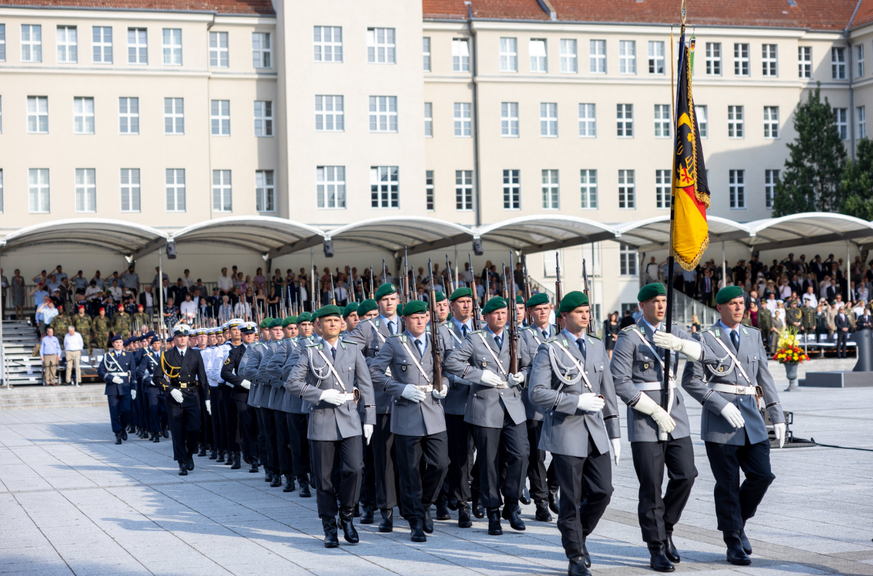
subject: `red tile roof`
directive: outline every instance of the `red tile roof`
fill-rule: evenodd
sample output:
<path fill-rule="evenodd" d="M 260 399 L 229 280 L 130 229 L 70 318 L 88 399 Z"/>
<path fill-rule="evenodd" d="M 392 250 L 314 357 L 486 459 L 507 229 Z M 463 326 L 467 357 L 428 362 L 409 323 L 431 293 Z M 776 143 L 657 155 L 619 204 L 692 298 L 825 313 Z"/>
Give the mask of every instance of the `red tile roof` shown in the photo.
<path fill-rule="evenodd" d="M 852 21 L 850 28 L 856 28 L 873 22 L 873 0 L 861 0 L 861 1 L 854 19 Z"/>
<path fill-rule="evenodd" d="M 216 12 L 222 14 L 245 15 L 275 15 L 272 5 L 270 0 L 0 0 L 0 6 L 34 7 L 33 6 L 67 9 L 86 8 L 90 9 L 123 10 L 171 11 L 200 12 Z"/>

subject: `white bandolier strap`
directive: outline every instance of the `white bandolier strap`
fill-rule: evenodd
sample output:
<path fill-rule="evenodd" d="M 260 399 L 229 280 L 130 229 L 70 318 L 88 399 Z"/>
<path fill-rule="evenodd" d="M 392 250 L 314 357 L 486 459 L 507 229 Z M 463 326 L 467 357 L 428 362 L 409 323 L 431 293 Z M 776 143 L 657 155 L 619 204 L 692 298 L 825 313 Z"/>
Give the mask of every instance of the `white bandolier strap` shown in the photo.
<path fill-rule="evenodd" d="M 661 391 L 663 388 L 663 382 L 634 382 L 634 384 L 639 391 Z M 675 380 L 670 380 L 668 385 L 668 389 L 676 389 L 676 384 Z"/>
<path fill-rule="evenodd" d="M 668 395 L 668 400 L 666 412 L 669 416 L 672 410 L 675 385 L 675 380 L 671 368 L 669 376 L 667 391 Z M 665 364 L 663 360 L 646 338 L 642 335 L 641 331 L 634 329 L 633 332 L 637 334 L 641 341 L 648 347 L 660 364 L 663 372 L 665 371 Z M 663 385 L 659 384 L 655 390 L 663 390 Z"/>
<path fill-rule="evenodd" d="M 734 363 L 736 367 L 740 373 L 749 385 L 751 385 L 751 381 L 741 364 L 737 358 L 724 343 L 721 338 L 715 337 L 713 338 L 718 342 L 728 355 Z"/>
<path fill-rule="evenodd" d="M 754 396 L 756 393 L 755 387 L 751 386 L 740 386 L 714 383 L 710 383 L 709 387 L 712 391 L 738 395 L 745 395 Z"/>
<path fill-rule="evenodd" d="M 330 363 L 325 355 L 319 348 L 317 351 L 328 367 L 331 373 L 334 377 L 344 392 L 347 392 L 345 385 L 336 371 L 332 363 Z"/>
<path fill-rule="evenodd" d="M 569 370 L 565 373 L 560 373 L 560 369 L 565 367 L 560 364 L 554 351 L 554 346 L 549 345 L 550 356 L 550 360 L 552 364 L 552 369 L 561 376 L 561 383 L 557 391 L 556 398 L 551 410 L 555 410 L 563 398 L 564 394 L 562 390 L 565 384 L 569 382 L 571 385 L 578 381 L 576 378 L 571 378 L 568 376 Z M 564 347 L 557 343 L 553 343 L 571 360 L 578 372 L 580 378 L 584 383 L 589 392 L 584 392 L 579 395 L 590 394 L 594 394 L 593 389 L 586 375 L 583 367 Z"/>
<path fill-rule="evenodd" d="M 428 376 L 423 368 L 407 345 L 406 342 L 401 340 L 401 344 L 419 371 L 426 381 L 430 384 L 431 380 Z"/>
<path fill-rule="evenodd" d="M 487 349 L 494 360 L 497 366 L 504 377 L 504 379 L 508 379 L 508 375 L 506 371 L 503 367 L 497 356 L 487 342 L 485 335 L 481 332 L 479 332 L 479 335 L 486 349 Z"/>
<path fill-rule="evenodd" d="M 340 394 L 340 396 L 341 400 L 342 398 L 344 402 L 348 402 L 356 400 L 355 399 L 355 395 L 352 393 L 344 393 Z"/>

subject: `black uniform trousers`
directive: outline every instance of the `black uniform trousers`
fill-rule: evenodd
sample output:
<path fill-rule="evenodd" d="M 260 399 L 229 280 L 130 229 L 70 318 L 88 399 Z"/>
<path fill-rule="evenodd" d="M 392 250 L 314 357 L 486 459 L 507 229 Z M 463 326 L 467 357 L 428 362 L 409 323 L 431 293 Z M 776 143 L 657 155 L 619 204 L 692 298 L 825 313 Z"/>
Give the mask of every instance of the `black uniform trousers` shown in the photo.
<path fill-rule="evenodd" d="M 545 466 L 546 451 L 538 449 L 543 426 L 543 421 L 528 420 L 526 424 L 529 444 L 529 458 L 527 474 L 530 485 L 529 491 L 531 498 L 534 502 L 544 502 L 548 500 L 549 489 L 557 489 L 558 486 L 554 470 L 554 462 L 552 462 L 547 470 Z"/>
<path fill-rule="evenodd" d="M 223 435 L 222 443 L 226 451 L 231 452 L 240 452 L 240 444 L 238 438 L 238 402 L 233 398 L 234 390 L 224 384 L 219 385 L 225 387 L 224 400 L 221 411 L 221 432 Z"/>
<path fill-rule="evenodd" d="M 393 509 L 397 504 L 395 469 L 393 449 L 394 445 L 394 436 L 390 430 L 390 414 L 377 414 L 377 420 L 371 442 L 373 446 L 375 483 L 376 493 L 376 506 L 381 510 Z"/>
<path fill-rule="evenodd" d="M 361 478 L 363 473 L 363 458 L 361 436 L 355 436 L 336 441 L 320 441 L 310 440 L 310 448 L 312 463 L 312 477 L 316 490 L 316 496 L 319 518 L 335 518 L 338 511 L 337 500 L 346 512 L 351 512 L 359 498 Z M 339 487 L 335 483 L 336 474 L 334 469 L 339 466 Z"/>
<path fill-rule="evenodd" d="M 174 458 L 177 462 L 184 462 L 197 450 L 201 421 L 201 404 L 199 391 L 195 388 L 191 391 L 183 390 L 183 403 L 178 403 L 168 392 L 166 396 L 166 408 L 168 416 L 169 427 L 172 435 Z"/>
<path fill-rule="evenodd" d="M 612 466 L 609 452 L 599 453 L 593 441 L 589 438 L 588 454 L 586 458 L 556 454 L 552 454 L 556 479 L 561 491 L 557 524 L 562 538 L 562 544 L 568 557 L 574 557 L 581 550 L 585 538 L 593 532 L 609 503 L 613 492 L 612 479 Z"/>
<path fill-rule="evenodd" d="M 264 452 L 265 458 L 261 463 L 271 471 L 278 472 L 278 454 L 276 438 L 275 417 L 272 409 L 260 407 L 257 412 L 258 418 L 259 442 L 262 434 L 264 442 Z"/>
<path fill-rule="evenodd" d="M 278 468 L 281 474 L 290 476 L 293 470 L 292 463 L 292 454 L 290 450 L 290 443 L 289 424 L 287 418 L 288 414 L 279 410 L 274 411 L 276 433 L 277 455 Z"/>
<path fill-rule="evenodd" d="M 448 451 L 450 462 L 447 473 L 448 485 L 448 497 L 457 500 L 461 505 L 471 498 L 470 480 L 474 461 L 474 446 L 471 426 L 464 420 L 464 415 L 457 415 L 445 414 L 447 430 Z"/>
<path fill-rule="evenodd" d="M 164 400 L 164 394 L 160 393 L 146 393 L 149 418 L 149 431 L 154 434 L 160 434 L 162 430 L 162 423 L 167 420 L 166 404 Z"/>
<path fill-rule="evenodd" d="M 529 453 L 526 424 L 515 425 L 508 413 L 504 412 L 504 423 L 502 428 L 489 428 L 472 425 L 472 434 L 478 454 L 477 461 L 482 505 L 488 509 L 499 508 L 503 502 L 507 507 L 515 507 L 522 496 L 526 478 Z M 505 478 L 501 480 L 500 466 L 502 446 L 506 469 Z"/>
<path fill-rule="evenodd" d="M 242 450 L 245 461 L 250 463 L 259 458 L 259 446 L 258 442 L 260 435 L 258 423 L 258 409 L 247 404 L 247 399 L 240 400 L 236 399 L 234 408 L 228 410 L 229 430 L 228 442 L 234 441 L 230 446 L 231 450 Z M 237 438 L 237 423 L 239 434 Z"/>
<path fill-rule="evenodd" d="M 686 437 L 663 442 L 631 442 L 634 466 L 639 483 L 638 517 L 642 533 L 642 539 L 647 543 L 664 541 L 673 531 L 673 527 L 679 520 L 690 495 L 694 480 L 698 473 L 694 464 L 694 458 L 691 437 Z M 669 476 L 666 492 L 661 495 L 665 465 Z"/>
<path fill-rule="evenodd" d="M 725 532 L 739 532 L 749 518 L 753 517 L 769 486 L 775 478 L 771 470 L 769 441 L 751 444 L 746 434 L 745 445 L 739 446 L 706 442 L 705 447 L 712 471 L 716 481 L 714 495 L 718 526 L 718 530 Z M 740 468 L 746 477 L 740 485 Z"/>
<path fill-rule="evenodd" d="M 307 480 L 311 470 L 310 463 L 310 446 L 307 438 L 308 416 L 305 414 L 287 413 L 286 420 L 291 453 L 291 463 L 293 474 L 299 480 Z"/>
<path fill-rule="evenodd" d="M 204 445 L 213 446 L 213 434 L 212 419 L 211 415 L 207 412 L 205 402 L 206 399 L 201 397 L 200 400 L 201 418 L 202 420 L 200 430 L 198 436 L 198 441 L 200 445 Z"/>
<path fill-rule="evenodd" d="M 263 425 L 263 417 L 261 413 L 261 408 L 248 407 L 253 411 L 253 418 L 255 422 L 254 428 L 256 432 L 257 456 L 261 465 L 266 466 L 268 455 L 267 457 L 267 452 L 264 426 Z M 242 418 L 242 414 L 240 411 L 240 418 Z"/>
<path fill-rule="evenodd" d="M 228 451 L 225 432 L 226 424 L 225 408 L 229 395 L 229 389 L 223 382 L 214 387 L 210 387 L 210 391 L 212 402 L 212 409 L 213 413 L 211 418 L 213 433 L 213 449 L 223 452 Z"/>
<path fill-rule="evenodd" d="M 430 508 L 437 498 L 447 473 L 449 462 L 446 431 L 423 437 L 394 434 L 394 443 L 399 474 L 400 488 L 400 496 L 404 513 L 407 520 L 424 518 L 425 510 Z M 422 471 L 422 460 L 425 465 Z"/>
<path fill-rule="evenodd" d="M 111 426 L 114 433 L 120 433 L 131 422 L 131 403 L 130 394 L 125 395 L 107 395 L 108 404 L 110 415 Z"/>

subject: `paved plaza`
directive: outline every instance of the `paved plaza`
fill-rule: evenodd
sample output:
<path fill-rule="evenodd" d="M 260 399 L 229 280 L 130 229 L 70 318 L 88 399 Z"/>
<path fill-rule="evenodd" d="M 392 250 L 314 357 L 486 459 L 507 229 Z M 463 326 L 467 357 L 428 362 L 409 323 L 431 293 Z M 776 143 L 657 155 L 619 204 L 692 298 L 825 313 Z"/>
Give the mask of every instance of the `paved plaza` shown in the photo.
<path fill-rule="evenodd" d="M 0 573 L 36 576 L 74 575 L 225 575 L 294 576 L 302 574 L 372 576 L 387 574 L 441 576 L 567 574 L 557 526 L 533 521 L 533 506 L 524 508 L 527 531 L 519 533 L 506 527 L 503 537 L 488 537 L 486 520 L 475 521 L 473 529 L 458 529 L 456 521 L 438 522 L 426 545 L 411 543 L 405 522 L 398 520 L 393 534 L 378 534 L 376 525 L 357 525 L 362 542 L 329 550 L 323 547 L 321 526 L 315 511 L 315 498 L 303 499 L 268 486 L 261 474 L 251 474 L 195 457 L 196 468 L 188 477 L 178 477 L 169 440 L 156 444 L 138 439 L 114 446 L 106 407 L 0 411 Z M 840 390 L 808 389 L 782 396 L 784 408 L 795 414 L 794 434 L 820 443 L 865 449 L 853 450 L 823 447 L 773 450 L 775 480 L 759 512 L 746 528 L 754 548 L 753 565 L 739 568 L 727 564 L 712 502 L 713 481 L 699 435 L 694 436 L 699 477 L 675 537 L 683 558 L 676 571 L 705 575 L 873 574 L 873 388 Z M 636 486 L 629 446 L 624 440 L 622 462 L 614 472 L 615 495 L 605 517 L 589 540 L 594 574 L 652 574 L 636 520 Z M 693 430 L 699 429 L 700 407 L 689 403 Z"/>

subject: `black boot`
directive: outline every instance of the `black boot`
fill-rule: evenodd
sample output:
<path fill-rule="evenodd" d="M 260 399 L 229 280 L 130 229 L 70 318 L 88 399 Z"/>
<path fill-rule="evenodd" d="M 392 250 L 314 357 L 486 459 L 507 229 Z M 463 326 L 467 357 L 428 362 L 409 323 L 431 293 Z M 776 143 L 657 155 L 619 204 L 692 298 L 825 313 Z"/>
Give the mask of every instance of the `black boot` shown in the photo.
<path fill-rule="evenodd" d="M 285 484 L 283 488 L 283 492 L 293 492 L 296 488 L 294 480 L 292 475 L 288 474 L 286 476 L 286 480 Z"/>
<path fill-rule="evenodd" d="M 657 572 L 672 572 L 676 569 L 665 554 L 665 545 L 661 542 L 649 542 L 648 547 L 650 554 L 650 567 Z"/>
<path fill-rule="evenodd" d="M 282 475 L 278 471 L 274 471 L 272 474 L 272 480 L 270 484 L 270 487 L 278 487 L 282 486 Z"/>
<path fill-rule="evenodd" d="M 356 503 L 353 510 L 353 518 L 357 518 L 361 517 L 361 511 L 360 504 Z"/>
<path fill-rule="evenodd" d="M 324 546 L 327 548 L 335 548 L 339 546 L 337 528 L 336 518 L 330 517 L 332 518 L 322 518 L 323 527 L 325 535 Z"/>
<path fill-rule="evenodd" d="M 557 489 L 549 488 L 548 503 L 549 501 L 549 508 L 553 513 L 558 514 L 559 510 L 557 498 Z"/>
<path fill-rule="evenodd" d="M 469 506 L 465 503 L 459 503 L 458 514 L 458 528 L 470 528 L 472 525 L 471 512 Z"/>
<path fill-rule="evenodd" d="M 675 564 L 680 563 L 681 559 L 678 550 L 673 542 L 672 535 L 671 533 L 667 533 L 667 538 L 664 542 L 665 554 L 670 561 Z"/>
<path fill-rule="evenodd" d="M 523 490 L 523 493 L 520 499 L 521 503 L 525 505 L 529 505 L 531 502 L 531 500 L 528 488 L 525 486 Z"/>
<path fill-rule="evenodd" d="M 586 536 L 583 536 L 581 553 L 583 558 L 583 560 L 585 567 L 590 568 L 591 566 L 591 561 L 590 554 L 587 548 Z"/>
<path fill-rule="evenodd" d="M 224 463 L 225 459 L 225 452 L 220 450 L 217 454 L 216 462 L 219 463 Z"/>
<path fill-rule="evenodd" d="M 434 527 L 433 520 L 431 514 L 430 506 L 429 504 L 425 506 L 425 511 L 424 516 L 422 520 L 424 531 L 429 534 L 433 533 Z"/>
<path fill-rule="evenodd" d="M 219 452 L 219 451 L 214 449 L 210 452 L 209 457 L 209 459 L 212 460 L 217 460 Z"/>
<path fill-rule="evenodd" d="M 584 557 L 578 555 L 569 558 L 568 576 L 591 576 L 591 573 L 586 565 Z"/>
<path fill-rule="evenodd" d="M 234 452 L 233 455 L 231 469 L 235 470 L 241 468 L 240 456 L 240 452 Z"/>
<path fill-rule="evenodd" d="M 427 540 L 424 529 L 422 520 L 417 518 L 409 520 L 411 542 L 426 542 Z"/>
<path fill-rule="evenodd" d="M 548 503 L 545 501 L 540 501 L 536 503 L 536 512 L 535 517 L 537 521 L 547 522 L 551 522 L 553 518 L 552 517 L 549 511 Z"/>
<path fill-rule="evenodd" d="M 443 495 L 438 498 L 436 504 L 436 516 L 437 520 L 450 520 L 451 518 L 448 508 L 448 499 Z"/>
<path fill-rule="evenodd" d="M 382 520 L 379 526 L 378 530 L 379 532 L 388 533 L 393 531 L 393 508 L 391 509 L 386 509 L 379 511 L 381 512 Z"/>
<path fill-rule="evenodd" d="M 309 482 L 306 478 L 302 478 L 298 480 L 300 485 L 299 496 L 302 498 L 307 498 L 311 497 L 310 486 Z"/>
<path fill-rule="evenodd" d="M 115 444 L 118 445 L 122 444 L 122 434 L 123 433 L 119 432 L 115 434 Z"/>
<path fill-rule="evenodd" d="M 126 429 L 123 429 L 121 432 L 121 439 L 125 441 L 129 440 L 128 439 L 128 433 Z"/>
<path fill-rule="evenodd" d="M 179 464 L 179 473 L 177 473 L 181 476 L 186 476 L 188 475 L 188 471 L 186 462 L 179 461 L 181 462 L 177 463 Z"/>
<path fill-rule="evenodd" d="M 229 450 L 225 452 L 224 463 L 224 464 L 230 466 L 232 466 L 233 462 L 233 452 Z"/>
<path fill-rule="evenodd" d="M 488 517 L 489 524 L 488 533 L 490 535 L 502 535 L 503 533 L 501 525 L 500 514 L 500 508 L 489 508 L 487 513 Z"/>
<path fill-rule="evenodd" d="M 374 505 L 370 504 L 364 504 L 363 509 L 363 513 L 360 522 L 362 524 L 374 524 L 374 515 L 375 509 Z M 301 491 L 302 489 L 302 482 L 301 484 Z"/>
<path fill-rule="evenodd" d="M 348 543 L 355 544 L 359 542 L 358 534 L 353 524 L 353 509 L 349 508 L 340 511 L 340 519 L 344 535 L 344 538 Z"/>
<path fill-rule="evenodd" d="M 169 429 L 166 427 L 164 427 L 162 431 L 162 434 L 165 439 L 168 438 L 169 438 Z"/>
<path fill-rule="evenodd" d="M 206 455 L 206 446 L 202 444 L 201 443 L 197 456 L 200 457 L 205 457 Z"/>
<path fill-rule="evenodd" d="M 727 561 L 732 564 L 737 565 L 747 565 L 751 564 L 751 560 L 743 549 L 741 538 L 739 532 L 725 532 L 723 538 L 727 546 Z"/>
<path fill-rule="evenodd" d="M 748 555 L 752 555 L 752 547 L 750 542 L 747 537 L 743 527 L 739 534 L 742 545 L 744 552 Z"/>
<path fill-rule="evenodd" d="M 526 528 L 524 523 L 520 516 L 520 509 L 518 505 L 509 504 L 504 506 L 502 517 L 510 522 L 510 526 L 517 531 L 524 531 Z"/>
<path fill-rule="evenodd" d="M 152 442 L 155 443 L 159 443 L 160 441 L 160 435 L 157 433 L 153 433 L 151 439 Z"/>
<path fill-rule="evenodd" d="M 195 467 L 195 466 L 192 455 L 188 455 L 187 463 L 187 467 L 189 471 L 192 471 Z"/>
<path fill-rule="evenodd" d="M 484 518 L 485 514 L 484 510 L 479 499 L 478 495 L 474 495 L 472 499 L 472 510 L 473 514 L 476 518 L 480 519 Z"/>
<path fill-rule="evenodd" d="M 264 481 L 270 483 L 268 482 L 272 482 L 273 478 L 272 472 L 265 466 L 264 471 L 265 469 L 265 476 Z"/>
<path fill-rule="evenodd" d="M 259 468 L 257 460 L 253 460 L 250 464 L 250 468 L 249 471 L 251 473 L 257 473 L 259 472 Z"/>

